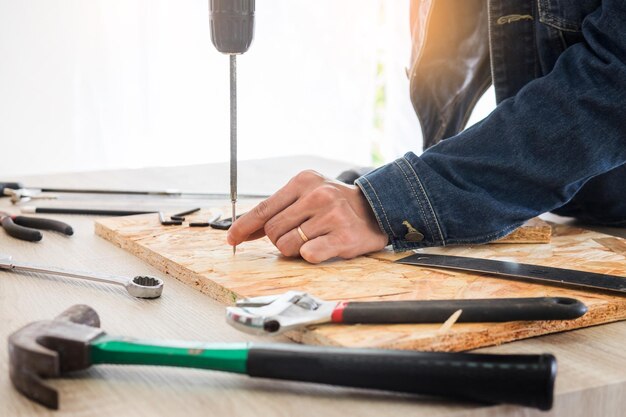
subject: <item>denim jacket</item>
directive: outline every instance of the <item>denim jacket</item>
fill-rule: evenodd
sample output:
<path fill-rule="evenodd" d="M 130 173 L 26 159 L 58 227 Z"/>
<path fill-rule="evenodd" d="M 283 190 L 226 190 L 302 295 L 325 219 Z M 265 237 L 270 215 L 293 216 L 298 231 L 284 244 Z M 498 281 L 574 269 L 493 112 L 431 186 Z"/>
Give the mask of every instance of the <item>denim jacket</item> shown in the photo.
<path fill-rule="evenodd" d="M 597 223 L 626 226 L 626 0 L 420 0 L 412 2 L 413 61 L 410 73 L 411 98 L 421 123 L 426 150 L 420 157 L 410 152 L 403 157 L 359 178 L 356 182 L 372 207 L 380 227 L 385 231 L 396 250 L 435 246 L 484 243 L 503 237 L 532 217 L 550 211 Z M 498 106 L 488 117 L 466 130 L 462 130 L 476 101 L 492 82 L 495 87 Z"/>

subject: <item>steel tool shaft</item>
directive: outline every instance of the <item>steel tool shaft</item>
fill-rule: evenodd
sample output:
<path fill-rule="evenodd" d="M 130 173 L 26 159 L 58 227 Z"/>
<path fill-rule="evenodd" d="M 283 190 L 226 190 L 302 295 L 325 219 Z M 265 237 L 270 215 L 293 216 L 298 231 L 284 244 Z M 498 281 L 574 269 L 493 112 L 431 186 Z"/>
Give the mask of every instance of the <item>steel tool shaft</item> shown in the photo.
<path fill-rule="evenodd" d="M 237 92 L 236 69 L 236 55 L 231 53 L 230 58 L 230 193 L 232 209 L 232 219 L 236 219 L 237 185 Z M 233 245 L 233 254 L 236 254 L 236 245 Z"/>
<path fill-rule="evenodd" d="M 20 263 L 13 261 L 10 256 L 4 256 L 0 258 L 0 269 L 4 270 L 30 272 L 60 276 L 123 286 L 131 296 L 139 298 L 159 298 L 163 290 L 163 281 L 157 278 L 148 276 L 136 276 L 132 278 L 123 277 L 93 272 L 86 272 L 59 268 L 46 266 L 42 266 L 26 263 Z"/>
<path fill-rule="evenodd" d="M 218 51 L 229 55 L 230 63 L 230 193 L 232 208 L 232 219 L 236 219 L 237 185 L 237 106 L 236 55 L 246 53 L 253 39 L 254 25 L 255 0 L 209 0 L 209 5 L 212 42 Z M 236 246 L 233 246 L 233 254 L 236 254 Z"/>

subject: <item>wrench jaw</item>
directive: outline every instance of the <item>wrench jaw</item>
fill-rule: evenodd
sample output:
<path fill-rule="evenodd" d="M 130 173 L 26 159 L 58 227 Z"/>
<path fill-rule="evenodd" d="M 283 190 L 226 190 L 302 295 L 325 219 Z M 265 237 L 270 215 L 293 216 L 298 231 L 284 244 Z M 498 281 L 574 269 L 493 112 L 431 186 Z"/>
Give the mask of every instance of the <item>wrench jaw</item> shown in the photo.
<path fill-rule="evenodd" d="M 136 276 L 125 284 L 126 289 L 130 295 L 137 298 L 152 299 L 160 297 L 163 290 L 163 281 L 159 278 L 147 276 Z"/>
<path fill-rule="evenodd" d="M 227 323 L 239 330 L 249 334 L 258 335 L 264 335 L 268 334 L 265 324 L 265 318 L 256 316 L 256 315 L 248 313 L 245 309 L 237 307 L 227 307 L 226 312 L 226 317 Z"/>
<path fill-rule="evenodd" d="M 237 301 L 236 307 L 227 307 L 226 318 L 228 323 L 232 326 L 247 333 L 257 335 L 277 335 L 298 328 L 313 324 L 330 322 L 332 313 L 337 303 L 318 299 L 304 292 L 296 291 L 291 291 L 278 296 L 266 296 L 249 298 Z"/>

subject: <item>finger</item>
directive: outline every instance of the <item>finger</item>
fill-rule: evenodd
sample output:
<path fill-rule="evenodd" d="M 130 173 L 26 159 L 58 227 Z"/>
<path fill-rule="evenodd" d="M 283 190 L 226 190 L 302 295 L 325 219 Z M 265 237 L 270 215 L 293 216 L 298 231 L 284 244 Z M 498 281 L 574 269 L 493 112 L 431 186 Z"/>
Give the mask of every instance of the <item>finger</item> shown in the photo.
<path fill-rule="evenodd" d="M 275 245 L 283 255 L 290 257 L 295 257 L 300 255 L 300 248 L 305 242 L 298 231 L 297 227 L 282 235 Z M 330 232 L 329 223 L 325 220 L 324 216 L 318 216 L 307 221 L 299 226 L 309 241 L 327 233 Z"/>
<path fill-rule="evenodd" d="M 298 190 L 295 190 L 288 184 L 267 199 L 263 201 L 233 223 L 229 229 L 227 236 L 227 240 L 230 245 L 238 244 L 246 240 L 256 231 L 262 230 L 266 222 L 279 212 L 296 201 L 299 195 Z"/>
<path fill-rule="evenodd" d="M 338 256 L 339 256 L 340 244 L 339 239 L 331 234 L 326 234 L 310 240 L 301 246 L 299 252 L 303 259 L 311 263 L 316 264 Z"/>
<path fill-rule="evenodd" d="M 246 241 L 250 241 L 258 239 L 263 237 L 264 235 L 265 237 L 265 233 L 263 229 L 259 229 L 248 236 L 245 240 Z"/>
<path fill-rule="evenodd" d="M 301 225 L 308 220 L 318 212 L 325 210 L 332 201 L 335 195 L 321 187 L 305 195 L 266 222 L 264 227 L 265 233 L 275 245 L 281 237 Z M 318 226 L 314 226 L 314 231 L 317 227 Z"/>
<path fill-rule="evenodd" d="M 295 202 L 300 196 L 304 194 L 311 188 L 324 181 L 324 177 L 313 171 L 303 171 L 296 176 L 274 194 L 260 203 L 250 211 L 235 221 L 230 228 L 227 235 L 227 242 L 232 245 L 236 245 L 249 238 L 252 234 L 262 228 L 268 220 Z"/>

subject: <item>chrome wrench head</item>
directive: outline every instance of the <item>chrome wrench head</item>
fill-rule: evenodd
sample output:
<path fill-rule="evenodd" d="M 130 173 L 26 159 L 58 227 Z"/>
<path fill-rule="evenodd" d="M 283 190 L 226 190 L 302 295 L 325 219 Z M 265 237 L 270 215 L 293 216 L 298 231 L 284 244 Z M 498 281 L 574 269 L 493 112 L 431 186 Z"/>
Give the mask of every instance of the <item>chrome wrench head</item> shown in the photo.
<path fill-rule="evenodd" d="M 322 300 L 301 291 L 290 291 L 281 295 L 254 297 L 236 301 L 235 307 L 227 307 L 226 318 L 230 325 L 249 334 L 277 335 L 281 333 L 308 325 L 330 321 L 333 310 L 337 303 Z"/>
<path fill-rule="evenodd" d="M 130 295 L 139 298 L 151 299 L 160 297 L 163 290 L 163 281 L 159 278 L 148 276 L 136 276 L 128 281 L 125 287 Z"/>

